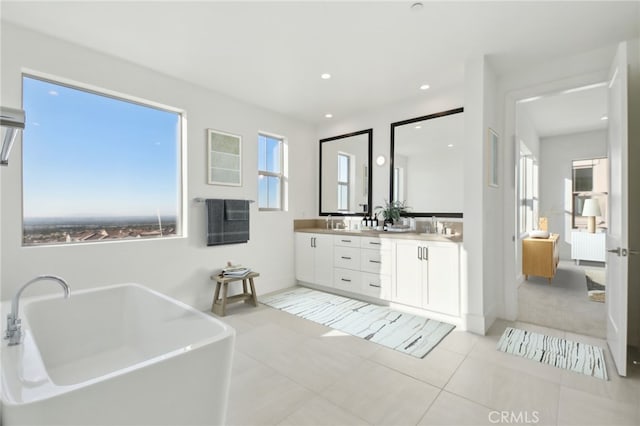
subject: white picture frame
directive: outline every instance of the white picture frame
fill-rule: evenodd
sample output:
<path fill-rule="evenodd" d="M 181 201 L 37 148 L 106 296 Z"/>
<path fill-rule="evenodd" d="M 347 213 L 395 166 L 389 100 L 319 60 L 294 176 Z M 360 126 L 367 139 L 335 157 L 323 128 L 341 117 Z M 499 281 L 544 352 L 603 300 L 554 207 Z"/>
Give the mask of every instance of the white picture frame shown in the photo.
<path fill-rule="evenodd" d="M 234 134 L 211 129 L 207 129 L 207 183 L 213 185 L 238 186 L 242 186 L 242 137 Z"/>

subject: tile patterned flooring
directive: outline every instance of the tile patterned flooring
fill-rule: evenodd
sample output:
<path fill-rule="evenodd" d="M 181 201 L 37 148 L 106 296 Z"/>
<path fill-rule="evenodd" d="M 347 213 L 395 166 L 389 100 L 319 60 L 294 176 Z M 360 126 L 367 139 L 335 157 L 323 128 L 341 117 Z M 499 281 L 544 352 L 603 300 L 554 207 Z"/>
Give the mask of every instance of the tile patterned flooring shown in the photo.
<path fill-rule="evenodd" d="M 222 320 L 236 328 L 237 338 L 230 393 L 227 425 L 480 425 L 505 424 L 572 425 L 640 425 L 640 368 L 633 367 L 628 379 L 618 378 L 608 351 L 606 361 L 610 379 L 606 381 L 556 368 L 497 351 L 495 346 L 505 327 L 511 326 L 606 347 L 601 339 L 519 322 L 497 321 L 486 336 L 480 336 L 455 329 L 425 359 L 418 359 L 263 305 L 257 308 L 235 303 Z"/>

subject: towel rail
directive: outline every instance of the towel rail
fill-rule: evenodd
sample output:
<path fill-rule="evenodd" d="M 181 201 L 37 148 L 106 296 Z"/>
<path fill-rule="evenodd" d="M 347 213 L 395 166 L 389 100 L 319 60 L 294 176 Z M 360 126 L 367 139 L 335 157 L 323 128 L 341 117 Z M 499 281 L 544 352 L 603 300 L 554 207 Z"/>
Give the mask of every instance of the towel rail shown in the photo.
<path fill-rule="evenodd" d="M 205 198 L 197 197 L 198 198 L 194 198 L 194 202 L 199 203 L 203 203 L 207 200 Z M 246 200 L 250 203 L 254 203 L 256 201 L 252 200 Z"/>

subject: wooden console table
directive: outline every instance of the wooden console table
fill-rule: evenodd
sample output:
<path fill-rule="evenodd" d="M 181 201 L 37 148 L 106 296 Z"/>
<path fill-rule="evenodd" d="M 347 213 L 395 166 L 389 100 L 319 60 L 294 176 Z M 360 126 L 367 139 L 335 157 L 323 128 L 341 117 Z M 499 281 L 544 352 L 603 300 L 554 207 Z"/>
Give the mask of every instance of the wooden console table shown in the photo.
<path fill-rule="evenodd" d="M 251 272 L 243 277 L 233 277 L 218 275 L 212 275 L 211 279 L 216 281 L 216 286 L 213 299 L 212 308 L 212 312 L 220 316 L 225 316 L 226 307 L 228 303 L 243 301 L 257 307 L 257 298 L 253 279 L 259 276 L 259 273 L 255 272 Z M 231 296 L 227 296 L 228 288 L 228 283 L 239 281 L 242 280 L 243 289 L 243 293 Z M 251 292 L 248 293 L 247 280 L 249 284 Z"/>
<path fill-rule="evenodd" d="M 547 278 L 550 284 L 555 275 L 559 261 L 558 234 L 550 234 L 549 238 L 526 238 L 522 240 L 522 272 L 527 280 L 530 275 L 539 276 Z"/>

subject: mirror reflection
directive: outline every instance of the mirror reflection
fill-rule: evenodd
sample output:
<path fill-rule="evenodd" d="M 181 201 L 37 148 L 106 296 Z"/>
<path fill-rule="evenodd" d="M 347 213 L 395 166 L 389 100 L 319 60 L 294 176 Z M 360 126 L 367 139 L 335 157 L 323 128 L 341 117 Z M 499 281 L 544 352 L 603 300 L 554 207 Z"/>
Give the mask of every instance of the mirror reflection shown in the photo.
<path fill-rule="evenodd" d="M 391 158 L 390 199 L 394 201 L 405 201 L 412 216 L 462 217 L 463 205 L 463 179 L 464 175 L 463 160 L 464 119 L 463 108 L 459 108 L 391 124 Z"/>
<path fill-rule="evenodd" d="M 371 202 L 371 159 L 372 129 L 356 132 L 320 140 L 320 215 L 340 215 L 368 213 Z"/>

